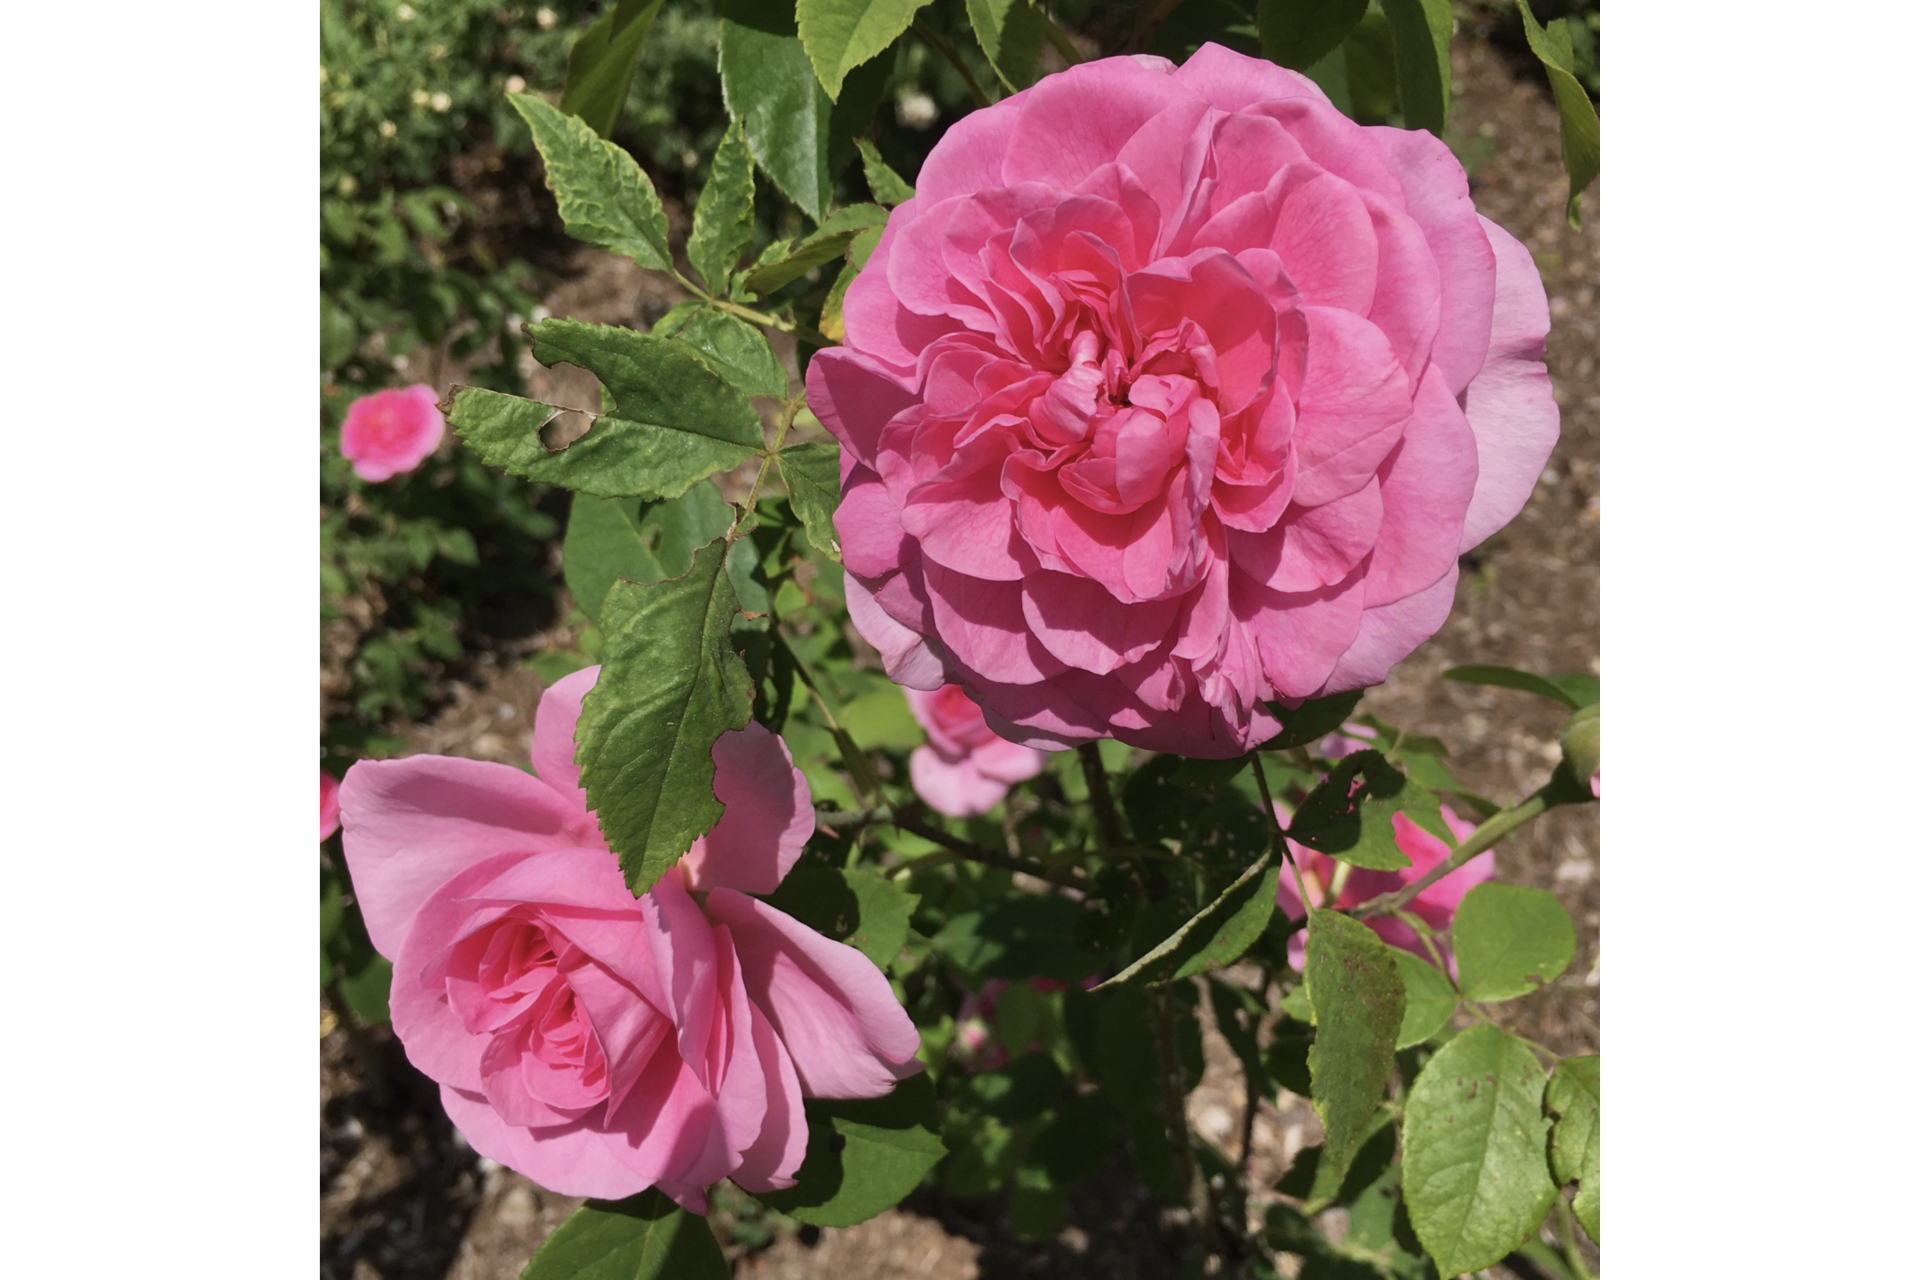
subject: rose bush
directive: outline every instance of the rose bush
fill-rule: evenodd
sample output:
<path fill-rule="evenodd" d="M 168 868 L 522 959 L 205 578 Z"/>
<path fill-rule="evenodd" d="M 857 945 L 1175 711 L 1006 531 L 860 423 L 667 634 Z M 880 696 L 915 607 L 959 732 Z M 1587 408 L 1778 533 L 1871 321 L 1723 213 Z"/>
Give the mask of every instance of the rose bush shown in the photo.
<path fill-rule="evenodd" d="M 1179 68 L 1159 58 L 1112 58 L 1080 65 L 966 117 L 940 140 L 844 301 L 845 346 L 818 353 L 808 371 L 809 404 L 841 443 L 844 499 L 836 517 L 853 619 L 900 683 L 923 690 L 963 684 L 1002 737 L 1052 749 L 1103 737 L 1192 756 L 1231 757 L 1278 730 L 1289 702 L 1370 685 L 1441 625 L 1452 604 L 1458 556 L 1507 522 L 1524 503 L 1558 434 L 1558 415 L 1541 355 L 1549 318 L 1540 278 L 1524 246 L 1475 212 L 1461 166 L 1432 134 L 1354 125 L 1305 76 L 1208 44 Z"/>
<path fill-rule="evenodd" d="M 477 1150 L 559 1193 L 618 1199 L 654 1185 L 693 1212 L 706 1212 L 705 1187 L 725 1176 L 752 1192 L 790 1186 L 807 1144 L 801 1098 L 875 1098 L 917 1070 L 918 1035 L 880 971 L 856 949 L 827 939 L 750 895 L 774 890 L 799 855 L 813 824 L 810 792 L 782 742 L 756 723 L 722 738 L 712 750 L 724 818 L 642 898 L 634 899 L 586 804 L 574 758 L 575 724 L 597 666 L 557 682 L 541 700 L 532 749 L 533 777 L 507 765 L 431 756 L 355 764 L 341 786 L 345 855 L 372 944 L 394 962 L 391 1018 L 412 1063 L 438 1082 L 449 1117 Z"/>
<path fill-rule="evenodd" d="M 1048 753 L 1005 740 L 992 731 L 978 705 L 958 685 L 945 685 L 932 693 L 910 688 L 903 690 L 909 707 L 930 740 L 910 754 L 909 769 L 915 792 L 934 810 L 955 818 L 986 813 L 1005 797 L 1011 785 L 1037 776 L 1044 769 Z"/>
<path fill-rule="evenodd" d="M 1414 823 L 1402 812 L 1392 816 L 1396 847 L 1411 860 L 1411 865 L 1396 871 L 1375 871 L 1352 866 L 1333 907 L 1352 908 L 1377 896 L 1403 888 L 1449 858 L 1453 852 L 1441 838 Z M 1488 850 L 1415 895 L 1405 908 L 1436 930 L 1448 930 L 1462 898 L 1469 890 L 1491 878 L 1495 869 L 1492 851 Z M 1317 906 L 1341 862 L 1289 839 L 1288 845 L 1308 892 Z M 1426 959 L 1430 959 L 1414 928 L 1393 916 L 1371 916 L 1363 922 L 1387 943 Z M 1277 906 L 1295 921 L 1305 919 L 1306 911 L 1291 875 L 1283 874 L 1278 879 Z M 1464 840 L 1476 828 L 1443 803 L 1440 812 L 1456 840 Z M 1289 938 L 1289 962 L 1304 973 L 1306 933 L 1300 929 Z"/>
<path fill-rule="evenodd" d="M 414 469 L 435 450 L 444 435 L 445 423 L 432 388 L 422 385 L 380 391 L 355 400 L 349 408 L 341 429 L 341 453 L 354 464 L 355 473 L 364 481 L 379 482 Z"/>

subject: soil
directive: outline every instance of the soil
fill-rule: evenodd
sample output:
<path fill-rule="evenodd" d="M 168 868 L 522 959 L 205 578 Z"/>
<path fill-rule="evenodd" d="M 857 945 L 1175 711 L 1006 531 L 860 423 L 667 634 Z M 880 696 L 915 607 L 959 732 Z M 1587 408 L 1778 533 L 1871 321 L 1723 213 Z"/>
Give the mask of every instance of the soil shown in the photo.
<path fill-rule="evenodd" d="M 1545 781 L 1558 757 L 1559 707 L 1521 693 L 1446 682 L 1440 673 L 1461 662 L 1494 663 L 1540 672 L 1599 672 L 1599 184 L 1584 195 L 1584 231 L 1568 228 L 1555 111 L 1546 90 L 1484 41 L 1455 51 L 1456 119 L 1480 211 L 1527 243 L 1547 285 L 1553 322 L 1547 353 L 1562 414 L 1562 437 L 1528 506 L 1507 528 L 1466 559 L 1453 613 L 1443 630 L 1366 697 L 1364 709 L 1407 730 L 1442 738 L 1464 785 L 1503 802 L 1521 798 Z M 359 1026 L 330 1006 L 321 1010 L 321 1275 L 329 1280 L 510 1280 L 577 1201 L 552 1195 L 472 1152 L 443 1117 L 434 1087 L 410 1067 L 388 1028 Z M 909 1276 L 946 1280 L 1034 1276 L 1155 1280 L 1176 1275 L 1186 1230 L 1183 1213 L 1163 1209 L 1141 1190 L 1122 1157 L 1075 1187 L 1063 1231 L 1045 1247 L 1014 1239 L 1001 1197 L 961 1201 L 925 1187 L 894 1210 L 847 1230 L 782 1234 L 750 1254 L 735 1244 L 736 1275 L 764 1280 L 878 1280 Z M 1554 890 L 1575 914 L 1579 951 L 1565 975 L 1545 992 L 1496 1008 L 1496 1017 L 1562 1055 L 1599 1050 L 1599 806 L 1550 811 L 1497 851 L 1500 878 Z M 522 640 L 477 664 L 472 682 L 455 686 L 432 721 L 401 728 L 409 750 L 509 761 L 526 758 L 541 682 L 513 658 L 565 640 L 556 632 Z M 548 313 L 646 328 L 680 298 L 676 286 L 625 261 L 582 250 L 544 305 Z M 1237 1158 L 1244 1124 L 1244 1084 L 1224 1040 L 1206 1026 L 1207 1074 L 1188 1099 L 1189 1124 Z M 1250 1158 L 1256 1209 L 1300 1149 L 1319 1140 L 1318 1124 L 1302 1100 L 1284 1093 L 1255 1112 Z M 533 395 L 568 407 L 597 408 L 591 376 L 532 368 Z"/>

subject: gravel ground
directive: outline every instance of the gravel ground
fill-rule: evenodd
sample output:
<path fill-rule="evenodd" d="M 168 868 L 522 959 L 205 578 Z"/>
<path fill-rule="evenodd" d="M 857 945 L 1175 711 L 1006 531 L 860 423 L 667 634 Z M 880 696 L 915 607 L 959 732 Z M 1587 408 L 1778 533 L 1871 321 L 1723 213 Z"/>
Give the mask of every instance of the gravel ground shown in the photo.
<path fill-rule="evenodd" d="M 1557 758 L 1558 708 L 1520 693 L 1448 683 L 1439 673 L 1461 662 L 1499 663 L 1542 672 L 1599 672 L 1599 184 L 1584 197 L 1585 231 L 1573 233 L 1562 218 L 1566 191 L 1551 100 L 1538 81 L 1516 77 L 1500 52 L 1478 43 L 1455 51 L 1458 114 L 1480 210 L 1528 244 L 1547 284 L 1554 325 L 1547 352 L 1563 417 L 1561 440 L 1527 509 L 1468 560 L 1448 625 L 1367 698 L 1364 707 L 1389 722 L 1448 742 L 1462 783 L 1503 802 L 1521 798 L 1544 781 Z M 441 1114 L 434 1087 L 411 1070 L 388 1029 L 355 1027 L 323 1007 L 321 1047 L 322 1142 L 321 1275 L 332 1280 L 509 1280 L 577 1202 L 552 1195 L 472 1154 Z M 1013 1239 L 1000 1198 L 960 1201 L 923 1189 L 893 1211 L 846 1231 L 778 1235 L 769 1247 L 741 1258 L 735 1274 L 767 1280 L 871 1280 L 908 1276 L 948 1280 L 1033 1276 L 1155 1280 L 1174 1275 L 1183 1227 L 1136 1186 L 1122 1157 L 1076 1187 L 1062 1234 L 1042 1248 Z M 1597 1052 L 1599 1041 L 1599 829 L 1597 805 L 1550 812 L 1497 851 L 1501 878 L 1555 890 L 1574 913 L 1580 942 L 1574 964 L 1548 991 L 1498 1008 L 1498 1017 L 1559 1053 Z M 561 638 L 544 633 L 480 661 L 473 683 L 457 685 L 434 720 L 402 729 L 410 749 L 489 759 L 525 759 L 541 683 L 512 660 Z M 546 301 L 550 313 L 645 328 L 678 299 L 674 288 L 625 261 L 582 251 L 575 275 Z M 1245 1104 L 1239 1071 L 1220 1036 L 1207 1027 L 1207 1075 L 1189 1097 L 1189 1123 L 1237 1157 Z M 1257 1203 L 1319 1129 L 1303 1100 L 1284 1094 L 1255 1113 L 1250 1160 Z M 574 370 L 535 371 L 534 394 L 560 404 L 595 408 L 594 380 Z"/>

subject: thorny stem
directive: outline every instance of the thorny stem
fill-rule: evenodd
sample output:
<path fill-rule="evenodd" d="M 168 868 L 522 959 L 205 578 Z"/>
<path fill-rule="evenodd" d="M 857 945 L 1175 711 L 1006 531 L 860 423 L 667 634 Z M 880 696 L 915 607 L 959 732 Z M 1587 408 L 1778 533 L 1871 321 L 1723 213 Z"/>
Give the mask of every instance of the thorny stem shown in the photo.
<path fill-rule="evenodd" d="M 913 30 L 948 61 L 961 75 L 974 97 L 978 106 L 985 107 L 992 105 L 994 100 L 990 97 L 961 59 L 952 44 L 916 17 L 911 25 Z"/>
<path fill-rule="evenodd" d="M 1519 804 L 1497 812 L 1476 828 L 1448 859 L 1400 890 L 1375 897 L 1353 909 L 1350 914 L 1358 919 L 1397 911 L 1411 901 L 1421 892 L 1492 846 L 1509 833 L 1552 807 L 1545 796 L 1550 783 Z"/>
<path fill-rule="evenodd" d="M 1280 825 L 1278 814 L 1274 807 L 1270 787 L 1259 752 L 1254 752 L 1250 758 L 1255 778 L 1272 832 L 1273 845 L 1284 857 L 1294 877 L 1298 894 L 1310 920 L 1314 913 L 1320 909 L 1315 903 L 1306 883 L 1302 872 L 1292 855 L 1290 846 Z"/>

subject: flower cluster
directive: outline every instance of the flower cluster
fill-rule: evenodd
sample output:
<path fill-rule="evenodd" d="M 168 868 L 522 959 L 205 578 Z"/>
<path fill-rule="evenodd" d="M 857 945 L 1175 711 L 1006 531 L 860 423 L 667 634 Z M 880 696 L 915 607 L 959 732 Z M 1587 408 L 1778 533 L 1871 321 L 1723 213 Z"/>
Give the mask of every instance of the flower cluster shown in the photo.
<path fill-rule="evenodd" d="M 996 733 L 1052 749 L 1103 737 L 1192 756 L 1231 757 L 1273 733 L 1297 700 L 1371 685 L 1442 623 L 1452 604 L 1458 556 L 1508 521 L 1525 501 L 1559 432 L 1542 351 L 1549 318 L 1540 278 L 1523 245 L 1475 212 L 1459 162 L 1429 133 L 1354 125 L 1304 76 L 1208 44 L 1180 68 L 1158 58 L 1112 58 L 1080 65 L 967 117 L 943 135 L 844 301 L 846 345 L 817 354 L 807 374 L 810 405 L 843 446 L 843 500 L 836 517 L 854 621 L 901 684 L 930 691 L 956 682 L 983 705 Z"/>
<path fill-rule="evenodd" d="M 340 788 L 345 854 L 371 941 L 394 965 L 391 1017 L 412 1063 L 438 1082 L 449 1117 L 477 1150 L 559 1193 L 615 1199 L 655 1186 L 695 1213 L 706 1211 L 705 1187 L 726 1176 L 751 1192 L 790 1186 L 807 1144 L 802 1098 L 874 1098 L 917 1070 L 918 1035 L 882 973 L 856 949 L 827 939 L 751 895 L 771 893 L 795 862 L 813 824 L 810 792 L 782 742 L 758 724 L 722 737 L 712 750 L 724 818 L 644 896 L 632 896 L 587 804 L 572 757 L 581 702 L 599 668 L 568 676 L 546 692 L 536 717 L 531 776 L 508 765 L 432 756 L 355 764 Z"/>

